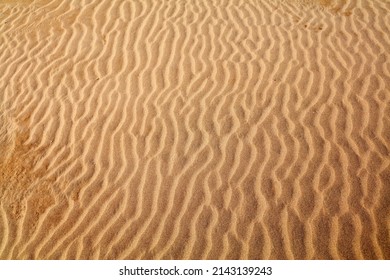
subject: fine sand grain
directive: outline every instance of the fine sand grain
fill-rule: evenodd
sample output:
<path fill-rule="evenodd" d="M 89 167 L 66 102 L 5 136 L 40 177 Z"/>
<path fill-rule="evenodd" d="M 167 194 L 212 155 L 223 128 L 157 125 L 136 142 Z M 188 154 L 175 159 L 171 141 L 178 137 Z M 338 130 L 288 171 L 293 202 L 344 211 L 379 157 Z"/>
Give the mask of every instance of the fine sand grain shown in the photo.
<path fill-rule="evenodd" d="M 390 259 L 390 0 L 195 0 L 191 1 L 157 0 L 62 0 L 0 1 L 0 259 Z"/>

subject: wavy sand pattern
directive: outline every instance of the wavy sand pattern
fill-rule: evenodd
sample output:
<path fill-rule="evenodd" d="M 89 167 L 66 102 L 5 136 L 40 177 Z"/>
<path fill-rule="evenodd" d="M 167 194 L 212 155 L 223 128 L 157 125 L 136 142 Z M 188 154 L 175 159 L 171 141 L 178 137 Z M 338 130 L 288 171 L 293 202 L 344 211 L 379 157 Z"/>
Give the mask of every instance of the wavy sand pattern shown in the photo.
<path fill-rule="evenodd" d="M 0 259 L 390 259 L 390 0 L 385 0 L 304 0 L 175 1 L 130 0 L 114 1 L 39 0 L 35 1 L 0 1 Z"/>

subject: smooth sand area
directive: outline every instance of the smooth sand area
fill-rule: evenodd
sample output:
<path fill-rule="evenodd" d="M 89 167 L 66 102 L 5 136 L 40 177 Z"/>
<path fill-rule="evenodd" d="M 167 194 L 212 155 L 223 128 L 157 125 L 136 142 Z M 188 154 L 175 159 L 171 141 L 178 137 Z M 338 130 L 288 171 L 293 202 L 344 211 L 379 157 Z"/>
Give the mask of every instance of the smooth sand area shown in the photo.
<path fill-rule="evenodd" d="M 187 0 L 52 0 L 20 1 L 0 0 L 0 259 L 390 259 L 390 0 Z"/>

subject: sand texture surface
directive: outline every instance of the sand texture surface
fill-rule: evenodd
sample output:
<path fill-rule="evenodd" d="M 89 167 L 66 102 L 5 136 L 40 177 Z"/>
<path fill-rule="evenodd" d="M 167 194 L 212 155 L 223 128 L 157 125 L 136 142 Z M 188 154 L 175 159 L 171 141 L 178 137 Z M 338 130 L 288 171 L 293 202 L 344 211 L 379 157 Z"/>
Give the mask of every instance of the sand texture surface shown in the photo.
<path fill-rule="evenodd" d="M 80 0 L 0 1 L 0 259 L 390 259 L 390 0 L 324 0 L 310 1 L 286 0 L 169 0 Z"/>

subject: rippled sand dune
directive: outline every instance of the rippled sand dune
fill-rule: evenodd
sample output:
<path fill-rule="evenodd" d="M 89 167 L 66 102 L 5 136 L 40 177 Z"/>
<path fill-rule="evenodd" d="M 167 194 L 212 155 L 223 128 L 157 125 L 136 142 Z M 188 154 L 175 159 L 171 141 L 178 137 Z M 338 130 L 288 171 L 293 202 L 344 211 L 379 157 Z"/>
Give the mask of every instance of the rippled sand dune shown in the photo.
<path fill-rule="evenodd" d="M 0 259 L 390 259 L 390 0 L 254 0 L 224 1 L 84 0 L 0 1 Z"/>

